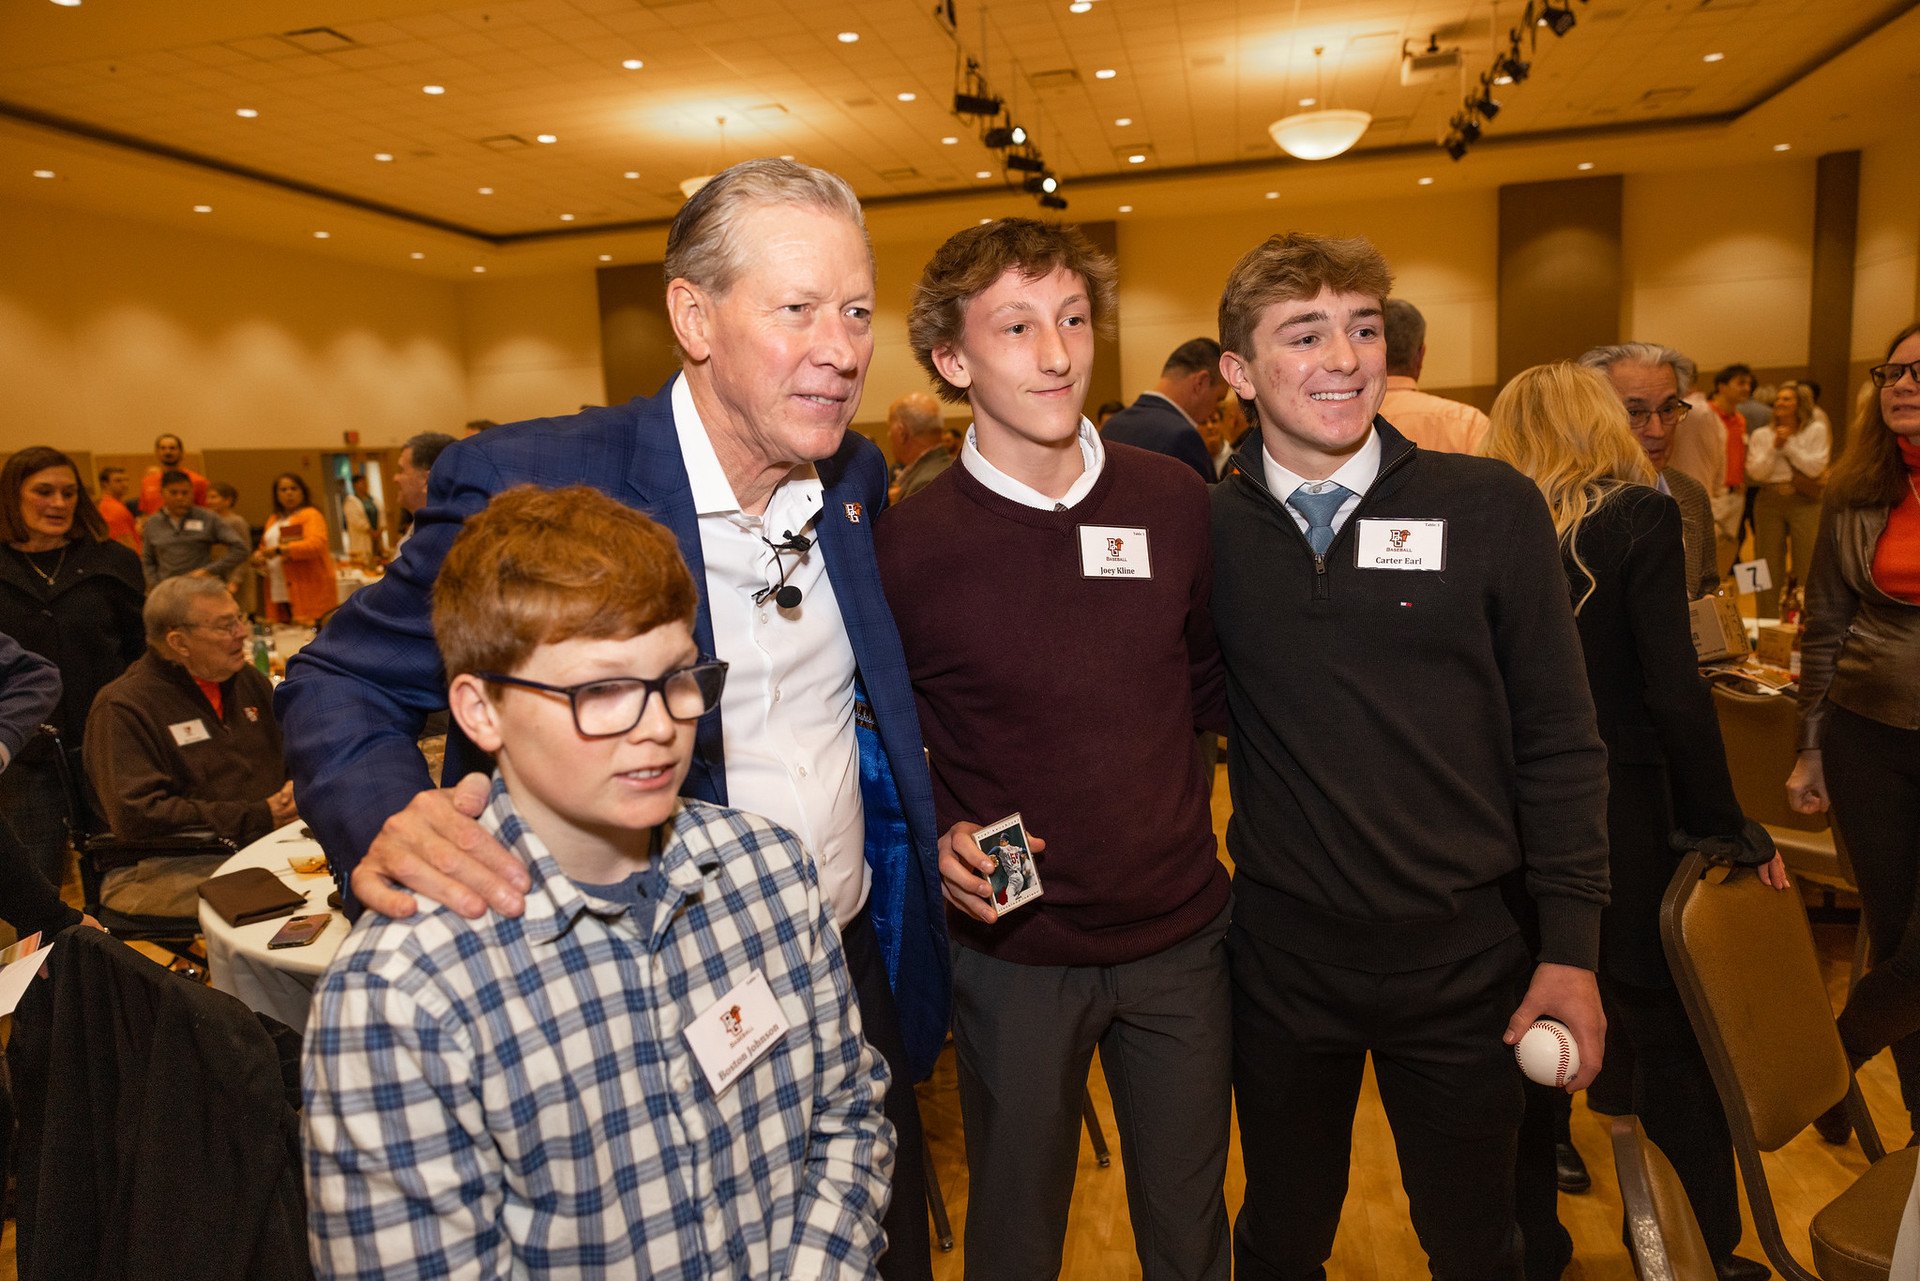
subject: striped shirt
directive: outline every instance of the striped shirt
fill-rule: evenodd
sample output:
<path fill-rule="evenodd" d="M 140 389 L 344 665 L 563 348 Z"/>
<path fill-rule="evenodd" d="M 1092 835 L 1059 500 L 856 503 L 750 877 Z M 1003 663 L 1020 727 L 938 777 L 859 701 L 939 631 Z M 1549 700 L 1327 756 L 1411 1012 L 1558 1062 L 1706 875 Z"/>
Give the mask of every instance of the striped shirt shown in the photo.
<path fill-rule="evenodd" d="M 630 908 L 589 896 L 565 875 L 521 819 L 497 776 L 483 825 L 530 865 L 525 915 L 468 921 L 440 906 L 403 920 L 363 917 L 320 983 L 308 1032 L 303 1083 L 310 1247 L 319 1277 L 478 1277 L 831 1278 L 874 1276 L 896 1139 L 881 1110 L 887 1069 L 864 1038 L 840 943 L 812 864 L 791 834 L 749 814 L 688 800 L 676 811 L 655 864 L 664 884 Z M 791 1030 L 717 1098 L 681 1032 L 756 971 L 763 974 Z"/>

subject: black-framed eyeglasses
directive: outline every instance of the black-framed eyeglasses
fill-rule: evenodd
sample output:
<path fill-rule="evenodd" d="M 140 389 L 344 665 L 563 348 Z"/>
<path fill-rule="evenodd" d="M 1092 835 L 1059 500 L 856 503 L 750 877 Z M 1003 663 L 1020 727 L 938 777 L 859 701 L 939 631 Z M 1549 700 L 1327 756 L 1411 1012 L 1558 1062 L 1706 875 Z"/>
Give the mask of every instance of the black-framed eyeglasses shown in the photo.
<path fill-rule="evenodd" d="M 576 728 L 582 737 L 592 739 L 615 737 L 629 733 L 639 724 L 653 695 L 659 694 L 670 718 L 682 722 L 693 722 L 718 707 L 729 664 L 719 660 L 706 660 L 651 678 L 627 677 L 602 679 L 569 686 L 558 686 L 492 672 L 475 672 L 481 680 L 567 697 Z"/>
<path fill-rule="evenodd" d="M 1627 414 L 1631 428 L 1637 431 L 1645 428 L 1652 417 L 1657 416 L 1670 427 L 1681 419 L 1690 407 L 1684 400 L 1673 398 L 1653 409 L 1628 409 Z"/>
<path fill-rule="evenodd" d="M 1915 379 L 1916 383 L 1920 383 L 1920 361 L 1900 363 L 1889 363 L 1871 367 L 1868 372 L 1874 386 L 1879 390 L 1896 385 L 1905 377 L 1910 375 Z"/>

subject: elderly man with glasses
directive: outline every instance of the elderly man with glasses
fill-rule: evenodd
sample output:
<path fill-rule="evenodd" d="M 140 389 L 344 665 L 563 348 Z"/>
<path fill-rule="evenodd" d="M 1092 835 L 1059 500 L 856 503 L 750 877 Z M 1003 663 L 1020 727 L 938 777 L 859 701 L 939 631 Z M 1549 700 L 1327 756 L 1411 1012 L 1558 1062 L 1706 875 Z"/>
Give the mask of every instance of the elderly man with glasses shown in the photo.
<path fill-rule="evenodd" d="M 1681 512 L 1688 596 L 1695 599 L 1718 591 L 1721 563 L 1732 561 L 1721 545 L 1731 530 L 1722 517 L 1730 513 L 1737 527 L 1738 502 L 1729 513 L 1722 513 L 1719 498 L 1725 494 L 1725 432 L 1709 404 L 1690 398 L 1697 372 L 1694 362 L 1670 347 L 1649 343 L 1629 343 L 1594 348 L 1581 356 L 1578 363 L 1603 372 L 1627 410 L 1629 426 L 1658 474 L 1656 487 L 1674 499 Z"/>
<path fill-rule="evenodd" d="M 184 576 L 164 580 L 148 595 L 143 614 L 149 650 L 97 696 L 87 721 L 85 769 L 114 836 L 125 843 L 203 833 L 242 846 L 298 818 L 267 679 L 245 661 L 248 624 L 219 578 Z M 216 854 L 144 858 L 108 870 L 102 886 L 102 903 L 125 914 L 193 916 L 198 886 L 227 856 Z"/>

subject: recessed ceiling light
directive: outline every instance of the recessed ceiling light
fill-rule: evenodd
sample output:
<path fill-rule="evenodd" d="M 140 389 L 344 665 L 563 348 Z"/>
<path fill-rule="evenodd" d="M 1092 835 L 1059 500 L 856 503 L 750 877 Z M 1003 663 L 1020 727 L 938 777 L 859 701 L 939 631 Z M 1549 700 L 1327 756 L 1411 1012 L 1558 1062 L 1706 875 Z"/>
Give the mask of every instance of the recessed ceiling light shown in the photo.
<path fill-rule="evenodd" d="M 858 42 L 860 38 L 859 33 L 851 31 L 843 31 L 838 33 L 837 37 L 838 41 L 844 44 L 850 44 Z"/>
<path fill-rule="evenodd" d="M 991 218 L 982 217 L 984 218 L 979 219 L 979 225 L 987 225 L 993 221 Z"/>
<path fill-rule="evenodd" d="M 1304 97 L 1298 100 L 1298 105 L 1303 108 L 1311 107 L 1317 104 L 1317 99 L 1313 97 Z"/>
<path fill-rule="evenodd" d="M 917 99 L 917 94 L 911 91 L 896 93 L 896 99 L 903 103 L 911 103 Z"/>
<path fill-rule="evenodd" d="M 1791 149 L 1791 144 L 1787 143 L 1780 143 L 1774 145 L 1772 149 L 1776 152 L 1784 152 Z"/>
<path fill-rule="evenodd" d="M 238 108 L 235 113 L 239 118 L 250 119 L 257 118 L 259 114 L 258 109 L 248 108 Z"/>
<path fill-rule="evenodd" d="M 1129 204 L 1124 204 L 1117 207 L 1119 213 L 1131 213 L 1134 207 Z"/>
<path fill-rule="evenodd" d="M 1145 154 L 1141 153 L 1133 153 L 1128 156 L 1128 160 L 1130 164 L 1141 164 L 1146 162 L 1147 158 Z"/>
<path fill-rule="evenodd" d="M 422 87 L 422 92 L 426 94 L 434 96 L 442 95 L 446 92 L 445 87 L 437 84 L 429 84 Z"/>
<path fill-rule="evenodd" d="M 603 253 L 603 254 L 598 255 L 598 261 L 603 262 L 610 262 L 614 259 L 612 255 Z"/>
<path fill-rule="evenodd" d="M 1579 162 L 1576 167 L 1579 171 L 1590 171 L 1595 167 L 1594 162 Z"/>
<path fill-rule="evenodd" d="M 575 220 L 575 215 L 568 213 L 564 213 L 558 216 L 562 222 L 570 222 Z"/>
<path fill-rule="evenodd" d="M 212 212 L 212 206 L 204 204 L 197 204 L 192 207 L 193 212 L 200 214 L 207 214 Z"/>
<path fill-rule="evenodd" d="M 1711 52 L 1703 55 L 1702 61 L 1706 63 L 1716 63 L 1724 60 L 1725 56 L 1724 52 Z"/>
<path fill-rule="evenodd" d="M 394 158 L 391 153 L 379 152 L 381 153 L 375 153 L 373 158 L 378 162 L 391 162 Z"/>
<path fill-rule="evenodd" d="M 1068 6 L 1070 13 L 1080 14 L 1089 12 L 1093 6 L 1090 0 L 1076 0 Z"/>
<path fill-rule="evenodd" d="M 1133 121 L 1131 117 L 1120 117 L 1115 120 L 1116 127 L 1128 127 L 1132 125 Z"/>
<path fill-rule="evenodd" d="M 1279 195 L 1278 191 L 1269 191 L 1264 193 L 1265 199 L 1273 200 L 1278 199 Z"/>
<path fill-rule="evenodd" d="M 1431 176 L 1422 176 L 1417 181 L 1418 185 L 1431 185 L 1435 182 Z"/>
<path fill-rule="evenodd" d="M 476 265 L 472 267 L 472 272 L 478 274 L 484 274 L 486 271 L 486 267 L 482 265 Z"/>
<path fill-rule="evenodd" d="M 987 179 L 993 176 L 992 171 L 988 170 L 980 170 L 975 173 L 976 179 Z M 53 176 L 49 173 L 45 173 L 44 176 Z"/>
<path fill-rule="evenodd" d="M 557 143 L 557 136 L 549 133 L 536 134 L 536 142 L 543 144 L 552 144 Z"/>
<path fill-rule="evenodd" d="M 625 171 L 622 177 L 628 180 L 635 180 L 639 179 L 641 175 L 638 171 Z"/>
<path fill-rule="evenodd" d="M 778 157 L 784 161 L 792 162 L 796 158 L 791 154 L 783 154 Z"/>
<path fill-rule="evenodd" d="M 477 189 L 478 194 L 485 196 L 494 194 L 494 189 L 489 186 L 484 186 Z"/>
<path fill-rule="evenodd" d="M 57 176 L 55 171 L 47 169 L 37 169 L 31 172 L 35 178 L 42 179 L 53 179 Z"/>
<path fill-rule="evenodd" d="M 79 7 L 81 0 L 52 0 L 53 3 L 62 7 Z"/>
<path fill-rule="evenodd" d="M 412 251 L 409 256 L 411 260 L 422 260 L 425 258 L 425 254 L 420 251 Z"/>
<path fill-rule="evenodd" d="M 643 60 L 636 58 L 624 59 L 621 64 L 622 68 L 631 71 L 636 71 L 644 68 L 644 64 Z"/>
<path fill-rule="evenodd" d="M 330 238 L 330 232 L 322 230 L 313 232 L 313 238 L 322 240 Z"/>
<path fill-rule="evenodd" d="M 1103 69 L 1095 70 L 1095 78 L 1101 80 L 1109 80 L 1117 77 L 1117 71 L 1113 69 Z"/>
<path fill-rule="evenodd" d="M 959 141 L 957 137 L 953 136 L 943 136 L 940 140 L 943 145 L 956 145 Z"/>

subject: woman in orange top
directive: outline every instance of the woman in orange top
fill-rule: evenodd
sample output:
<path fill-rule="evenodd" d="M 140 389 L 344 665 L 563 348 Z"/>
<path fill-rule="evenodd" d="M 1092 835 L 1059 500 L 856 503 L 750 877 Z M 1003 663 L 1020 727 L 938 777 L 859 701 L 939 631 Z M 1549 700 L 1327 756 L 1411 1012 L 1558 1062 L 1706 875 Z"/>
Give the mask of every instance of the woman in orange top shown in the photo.
<path fill-rule="evenodd" d="M 1804 813 L 1828 809 L 1852 859 L 1874 963 L 1854 988 L 1838 1021 L 1842 1042 L 1857 1061 L 1890 1047 L 1908 1112 L 1920 1123 L 1920 887 L 1920 323 L 1896 335 L 1885 362 L 1869 370 L 1874 390 L 1855 418 L 1844 456 L 1833 469 L 1807 587 L 1800 688 L 1801 732 L 1798 759 L 1787 784 L 1790 803 Z M 1844 1141 L 1844 1123 L 1827 1123 L 1820 1130 L 1831 1141 Z"/>
<path fill-rule="evenodd" d="M 307 483 L 298 475 L 283 472 L 274 482 L 274 511 L 252 560 L 262 576 L 268 614 L 276 621 L 312 624 L 338 605 L 336 567 L 328 544 L 328 528 L 322 513 L 312 505 Z"/>

